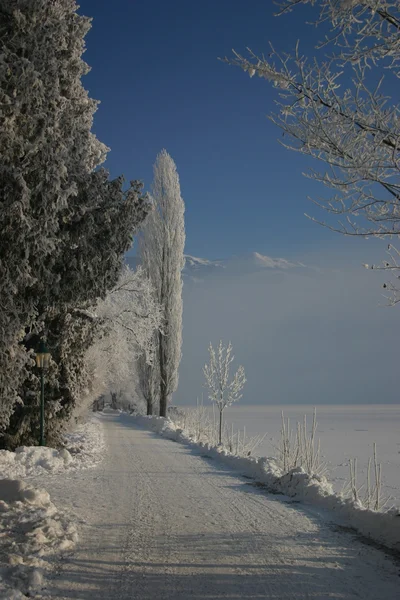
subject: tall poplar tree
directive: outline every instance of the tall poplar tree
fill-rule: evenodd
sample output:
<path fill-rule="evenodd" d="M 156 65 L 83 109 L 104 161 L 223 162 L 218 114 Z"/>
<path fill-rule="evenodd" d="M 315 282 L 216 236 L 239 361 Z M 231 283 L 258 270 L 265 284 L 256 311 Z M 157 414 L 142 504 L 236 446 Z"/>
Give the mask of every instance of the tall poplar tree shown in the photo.
<path fill-rule="evenodd" d="M 152 189 L 153 210 L 147 218 L 140 238 L 140 252 L 141 262 L 152 282 L 155 292 L 157 301 L 163 309 L 163 321 L 162 330 L 157 333 L 156 355 L 152 365 L 143 365 L 141 374 L 142 390 L 148 406 L 148 415 L 153 413 L 155 401 L 159 402 L 159 416 L 166 416 L 168 404 L 178 385 L 178 371 L 181 358 L 182 336 L 182 271 L 184 264 L 185 229 L 184 222 L 184 204 L 181 194 L 179 178 L 174 161 L 165 149 L 157 157 L 154 167 L 154 177 Z"/>

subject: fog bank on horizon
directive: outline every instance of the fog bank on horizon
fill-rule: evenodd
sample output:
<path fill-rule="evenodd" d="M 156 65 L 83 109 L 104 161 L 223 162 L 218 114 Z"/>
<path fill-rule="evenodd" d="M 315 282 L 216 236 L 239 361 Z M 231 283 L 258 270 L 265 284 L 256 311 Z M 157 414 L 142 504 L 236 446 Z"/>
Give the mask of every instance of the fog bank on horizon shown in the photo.
<path fill-rule="evenodd" d="M 322 269 L 298 269 L 277 271 L 273 269 L 227 276 L 212 275 L 193 279 L 186 276 L 184 285 L 183 354 L 180 370 L 179 388 L 173 398 L 173 404 L 190 405 L 204 394 L 204 401 L 208 403 L 202 369 L 208 358 L 208 343 L 218 344 L 219 339 L 233 342 L 236 365 L 243 364 L 248 378 L 240 404 L 266 404 L 270 405 L 301 404 L 313 405 L 326 404 L 389 404 L 398 403 L 397 329 L 400 307 L 388 308 L 382 294 L 381 277 L 361 267 L 362 252 L 349 262 L 331 256 L 319 257 L 318 263 L 327 265 Z"/>

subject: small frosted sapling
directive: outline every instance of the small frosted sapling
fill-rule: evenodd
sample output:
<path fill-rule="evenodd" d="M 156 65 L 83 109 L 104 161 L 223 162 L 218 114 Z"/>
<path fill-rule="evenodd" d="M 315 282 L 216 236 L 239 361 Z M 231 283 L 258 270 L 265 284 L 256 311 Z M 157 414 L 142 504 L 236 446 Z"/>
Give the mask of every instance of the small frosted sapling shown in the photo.
<path fill-rule="evenodd" d="M 219 411 L 219 444 L 222 445 L 222 431 L 223 413 L 224 409 L 240 399 L 242 396 L 241 392 L 246 381 L 245 373 L 243 366 L 239 366 L 234 376 L 230 379 L 230 366 L 234 359 L 232 352 L 232 345 L 230 342 L 226 348 L 221 340 L 216 351 L 210 342 L 209 348 L 210 362 L 204 366 L 203 371 L 206 380 L 205 386 L 208 390 L 208 396 L 211 401 L 215 403 Z"/>

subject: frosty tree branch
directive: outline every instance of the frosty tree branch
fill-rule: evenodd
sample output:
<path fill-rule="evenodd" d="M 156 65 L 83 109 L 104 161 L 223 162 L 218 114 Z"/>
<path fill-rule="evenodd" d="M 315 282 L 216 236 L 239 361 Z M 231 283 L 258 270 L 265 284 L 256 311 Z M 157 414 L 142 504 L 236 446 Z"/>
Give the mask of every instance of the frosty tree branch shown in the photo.
<path fill-rule="evenodd" d="M 308 3 L 319 6 L 320 13 L 314 24 L 318 25 L 327 24 L 330 31 L 319 45 L 320 48 L 333 42 L 338 49 L 337 56 L 341 61 L 368 65 L 371 61 L 375 66 L 380 59 L 391 59 L 385 66 L 393 71 L 396 76 L 400 76 L 399 52 L 400 40 L 398 34 L 400 30 L 400 20 L 398 2 L 379 0 L 310 0 L 288 0 L 284 2 L 275 2 L 281 7 L 278 16 L 288 12 L 298 5 Z"/>
<path fill-rule="evenodd" d="M 152 364 L 156 348 L 154 334 L 160 329 L 162 321 L 162 308 L 156 301 L 153 288 L 150 281 L 140 266 L 135 272 L 126 267 L 117 284 L 104 300 L 99 302 L 96 309 L 96 317 L 101 324 L 95 344 L 88 350 L 87 357 L 97 394 L 105 389 L 117 391 L 135 383 L 135 364 L 139 356 L 143 356 L 146 364 Z"/>
<path fill-rule="evenodd" d="M 335 49 L 333 56 L 311 61 L 301 54 L 298 43 L 293 55 L 278 53 L 272 46 L 269 56 L 258 56 L 249 50 L 248 58 L 234 52 L 234 57 L 225 61 L 241 68 L 252 77 L 256 74 L 272 83 L 278 89 L 277 112 L 269 118 L 283 130 L 283 145 L 287 148 L 313 157 L 326 167 L 322 172 L 311 171 L 307 176 L 333 189 L 330 199 L 314 201 L 316 205 L 335 217 L 337 222 L 313 220 L 337 232 L 352 236 L 387 238 L 398 238 L 400 234 L 400 106 L 392 102 L 385 90 L 385 80 L 383 75 L 376 84 L 370 75 L 370 70 L 378 67 L 395 77 L 400 76 L 400 3 L 381 0 L 310 0 L 312 5 L 318 5 L 320 10 L 316 24 L 330 23 L 330 33 L 318 46 L 319 52 L 332 43 Z M 308 0 L 289 0 L 279 4 L 283 14 Z"/>

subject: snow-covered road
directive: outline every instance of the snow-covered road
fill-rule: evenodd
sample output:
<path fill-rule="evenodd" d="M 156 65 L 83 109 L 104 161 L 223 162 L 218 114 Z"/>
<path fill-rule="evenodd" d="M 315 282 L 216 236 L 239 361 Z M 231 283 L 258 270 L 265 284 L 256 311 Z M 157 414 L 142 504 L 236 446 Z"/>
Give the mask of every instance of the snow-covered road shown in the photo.
<path fill-rule="evenodd" d="M 248 481 L 211 460 L 196 455 L 187 447 L 159 437 L 148 431 L 137 428 L 129 416 L 102 415 L 108 448 L 105 460 L 96 469 L 41 479 L 57 506 L 66 506 L 81 520 L 80 531 L 81 540 L 74 555 L 62 562 L 58 571 L 50 581 L 44 597 L 54 600 L 168 600 L 261 599 L 320 600 L 329 599 L 398 600 L 400 587 L 399 563 L 394 562 L 381 551 L 363 543 L 352 534 L 334 531 L 329 525 L 298 505 L 285 502 L 279 497 L 265 494 Z"/>

